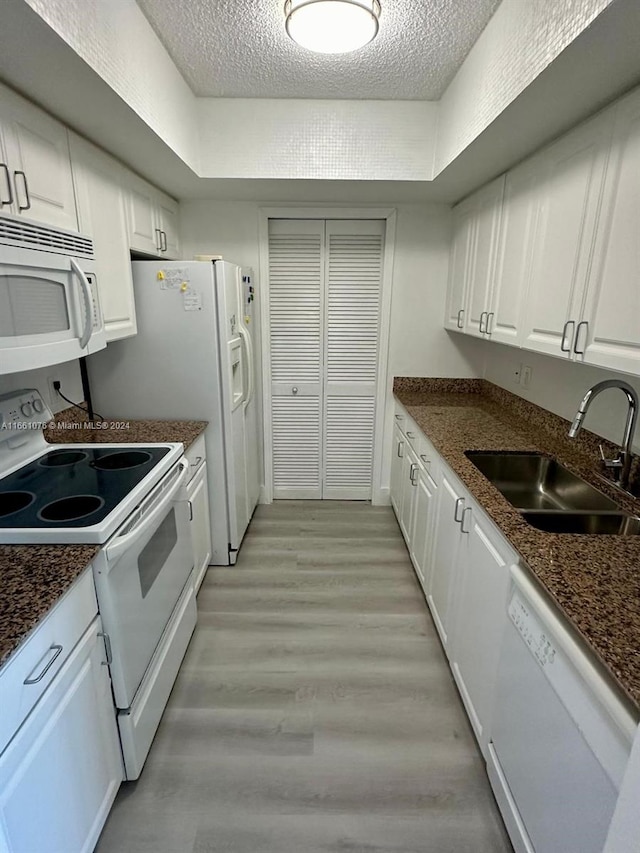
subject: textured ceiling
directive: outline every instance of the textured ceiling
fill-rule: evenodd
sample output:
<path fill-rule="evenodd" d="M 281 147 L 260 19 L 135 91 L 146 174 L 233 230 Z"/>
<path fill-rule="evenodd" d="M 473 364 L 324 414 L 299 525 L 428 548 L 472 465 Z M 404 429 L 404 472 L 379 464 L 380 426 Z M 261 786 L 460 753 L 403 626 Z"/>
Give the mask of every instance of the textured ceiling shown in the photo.
<path fill-rule="evenodd" d="M 360 50 L 348 55 L 317 55 L 298 47 L 286 36 L 283 12 L 284 0 L 136 0 L 194 92 L 200 96 L 223 97 L 383 99 L 439 99 L 498 5 L 500 0 L 383 0 L 379 34 L 373 42 Z"/>

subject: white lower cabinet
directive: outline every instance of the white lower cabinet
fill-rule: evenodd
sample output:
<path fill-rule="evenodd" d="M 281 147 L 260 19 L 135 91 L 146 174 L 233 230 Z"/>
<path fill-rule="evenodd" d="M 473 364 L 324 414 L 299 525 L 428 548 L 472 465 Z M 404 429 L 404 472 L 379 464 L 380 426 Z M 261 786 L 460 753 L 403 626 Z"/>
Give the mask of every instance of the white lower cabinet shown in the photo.
<path fill-rule="evenodd" d="M 9 853 L 89 853 L 93 850 L 123 777 L 122 763 L 109 677 L 103 640 L 99 635 L 101 628 L 100 618 L 96 617 L 77 644 L 39 702 L 18 731 L 0 758 L 0 850 Z"/>
<path fill-rule="evenodd" d="M 201 585 L 208 567 L 211 555 L 211 541 L 210 520 L 206 462 L 203 462 L 192 479 L 187 485 L 187 492 L 190 508 L 193 552 L 194 552 L 194 582 L 196 593 Z"/>
<path fill-rule="evenodd" d="M 510 580 L 509 568 L 519 557 L 423 435 L 415 436 L 416 428 L 412 419 L 400 410 L 397 421 L 407 425 L 404 432 L 397 426 L 394 431 L 392 473 L 392 502 L 418 578 L 423 587 L 431 613 L 481 750 L 486 751 L 501 639 L 507 617 L 506 606 Z M 414 431 L 414 439 L 408 439 L 410 429 Z"/>
<path fill-rule="evenodd" d="M 397 516 L 401 514 L 402 500 L 402 471 L 404 454 L 405 440 L 400 428 L 396 425 L 393 432 L 393 444 L 391 460 L 390 479 L 390 495 L 391 503 Z"/>
<path fill-rule="evenodd" d="M 498 533 L 494 526 L 467 496 L 463 513 L 457 559 L 455 589 L 452 597 L 453 603 L 451 639 L 449 650 L 452 671 L 481 750 L 486 755 L 501 639 L 506 620 L 507 599 L 510 585 L 509 566 L 518 559 Z"/>
<path fill-rule="evenodd" d="M 443 646 L 447 651 L 450 644 L 450 628 L 452 609 L 452 595 L 456 582 L 458 552 L 462 535 L 460 523 L 464 506 L 464 498 L 450 479 L 447 472 L 443 470 L 435 519 L 431 573 L 427 591 L 427 600 Z"/>

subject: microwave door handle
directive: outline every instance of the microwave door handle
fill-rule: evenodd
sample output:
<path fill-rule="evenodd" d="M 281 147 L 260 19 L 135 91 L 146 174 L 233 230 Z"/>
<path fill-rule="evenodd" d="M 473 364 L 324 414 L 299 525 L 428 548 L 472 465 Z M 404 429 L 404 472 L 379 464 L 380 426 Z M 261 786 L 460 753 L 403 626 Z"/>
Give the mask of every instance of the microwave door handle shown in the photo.
<path fill-rule="evenodd" d="M 252 399 L 254 390 L 253 361 L 252 341 L 248 332 L 243 326 L 241 321 L 239 328 L 240 335 L 243 341 L 245 350 L 245 359 L 247 366 L 247 387 L 245 391 L 244 401 L 247 403 Z"/>
<path fill-rule="evenodd" d="M 76 261 L 70 257 L 70 262 L 72 270 L 79 279 L 84 298 L 85 313 L 83 334 L 79 337 L 79 343 L 81 350 L 86 347 L 92 335 L 93 327 L 92 328 L 93 308 L 93 298 L 89 283 L 84 272 Z"/>
<path fill-rule="evenodd" d="M 137 541 L 164 512 L 186 480 L 189 466 L 187 460 L 181 460 L 178 465 L 182 471 L 167 493 L 158 504 L 148 514 L 144 514 L 140 520 L 131 531 L 116 539 L 113 544 L 107 545 L 105 552 L 108 562 L 112 563 L 128 548 Z"/>

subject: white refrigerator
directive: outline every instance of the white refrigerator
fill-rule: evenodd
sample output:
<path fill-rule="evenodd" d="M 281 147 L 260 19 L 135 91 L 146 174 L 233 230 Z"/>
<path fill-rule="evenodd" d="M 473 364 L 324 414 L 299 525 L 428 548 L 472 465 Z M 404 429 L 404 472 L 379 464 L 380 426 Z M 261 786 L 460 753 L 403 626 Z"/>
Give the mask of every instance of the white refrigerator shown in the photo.
<path fill-rule="evenodd" d="M 211 518 L 212 565 L 233 565 L 259 496 L 258 412 L 256 406 L 256 367 L 253 340 L 253 286 L 250 275 L 234 264 L 224 261 L 175 261 L 149 260 L 132 262 L 138 333 L 134 337 L 110 343 L 106 349 L 87 359 L 94 409 L 104 415 L 145 419 L 208 420 L 205 436 Z"/>

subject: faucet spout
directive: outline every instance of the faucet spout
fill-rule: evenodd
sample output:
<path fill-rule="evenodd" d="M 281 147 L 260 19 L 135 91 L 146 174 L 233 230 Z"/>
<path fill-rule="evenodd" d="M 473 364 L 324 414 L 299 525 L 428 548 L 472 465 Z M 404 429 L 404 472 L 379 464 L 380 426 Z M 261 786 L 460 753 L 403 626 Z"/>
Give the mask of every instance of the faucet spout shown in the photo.
<path fill-rule="evenodd" d="M 639 406 L 638 395 L 634 388 L 623 380 L 613 379 L 600 382 L 591 387 L 585 394 L 580 404 L 568 433 L 570 438 L 575 438 L 582 427 L 585 416 L 593 399 L 603 391 L 610 388 L 617 388 L 624 393 L 629 404 L 620 453 L 616 460 L 603 460 L 606 467 L 617 469 L 617 480 L 619 485 L 626 489 L 629 484 L 632 456 L 632 441 L 637 423 Z"/>

